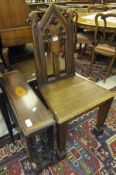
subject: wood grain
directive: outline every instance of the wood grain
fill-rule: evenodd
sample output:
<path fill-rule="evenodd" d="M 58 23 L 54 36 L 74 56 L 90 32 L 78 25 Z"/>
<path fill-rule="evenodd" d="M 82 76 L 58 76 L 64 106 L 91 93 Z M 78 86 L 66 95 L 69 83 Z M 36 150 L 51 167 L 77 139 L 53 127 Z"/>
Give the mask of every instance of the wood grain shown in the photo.
<path fill-rule="evenodd" d="M 19 71 L 11 71 L 13 72 L 5 73 L 3 76 L 3 77 L 8 95 L 12 106 L 16 115 L 16 120 L 17 120 L 20 127 L 23 131 L 24 135 L 27 136 L 45 127 L 47 127 L 53 124 L 54 122 L 54 121 L 51 114 L 50 113 L 43 104 L 30 87 L 26 82 L 23 77 L 24 76 L 20 74 Z M 28 119 L 32 122 L 32 126 L 31 127 L 27 127 L 26 122 Z M 22 88 L 23 89 L 21 93 L 20 88 Z M 17 89 L 17 88 L 19 88 L 18 92 Z"/>
<path fill-rule="evenodd" d="M 76 76 L 72 76 L 61 80 L 50 83 L 51 84 L 43 85 L 41 88 L 41 92 L 47 103 L 49 107 L 53 113 L 56 120 L 59 124 L 67 121 L 72 119 L 76 116 L 81 114 L 94 107 L 101 104 L 101 103 L 114 96 L 115 95 L 111 92 L 100 87 L 95 84 L 88 81 L 83 80 L 83 79 Z"/>

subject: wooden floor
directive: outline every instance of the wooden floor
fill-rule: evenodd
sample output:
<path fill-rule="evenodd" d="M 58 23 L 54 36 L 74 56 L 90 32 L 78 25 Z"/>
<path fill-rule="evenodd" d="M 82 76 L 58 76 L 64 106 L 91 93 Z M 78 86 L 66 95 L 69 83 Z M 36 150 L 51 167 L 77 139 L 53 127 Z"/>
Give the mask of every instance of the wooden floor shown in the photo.
<path fill-rule="evenodd" d="M 18 70 L 23 74 L 27 81 L 29 81 L 36 78 L 36 70 L 34 58 L 33 57 L 28 59 L 27 59 L 21 62 L 14 65 L 13 68 L 13 69 L 17 69 Z"/>
<path fill-rule="evenodd" d="M 16 69 L 18 70 L 23 74 L 27 81 L 29 81 L 36 78 L 36 68 L 35 63 L 34 56 L 33 56 L 30 58 L 31 57 L 27 58 L 21 62 L 13 65 L 13 69 L 15 70 Z M 52 74 L 53 72 L 52 61 L 51 56 L 48 56 L 46 59 L 48 67 L 47 65 L 47 71 L 48 75 Z M 60 69 L 63 70 L 65 69 L 65 62 L 64 58 L 60 58 Z"/>

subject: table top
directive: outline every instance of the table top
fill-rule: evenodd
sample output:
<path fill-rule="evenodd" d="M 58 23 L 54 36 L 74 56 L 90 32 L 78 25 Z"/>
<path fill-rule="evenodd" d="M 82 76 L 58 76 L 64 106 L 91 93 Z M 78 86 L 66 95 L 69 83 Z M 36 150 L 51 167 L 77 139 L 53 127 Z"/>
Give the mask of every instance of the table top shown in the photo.
<path fill-rule="evenodd" d="M 53 124 L 54 122 L 54 121 L 51 114 L 46 108 L 38 97 L 24 79 L 22 73 L 21 75 L 19 71 L 11 71 L 13 72 L 4 73 L 3 76 L 7 93 L 10 100 L 10 102 L 13 108 L 15 113 L 16 119 L 18 122 L 20 128 L 22 129 L 25 136 L 29 136 L 29 135 Z"/>
<path fill-rule="evenodd" d="M 88 29 L 95 30 L 95 26 L 96 28 L 95 23 L 95 15 L 98 13 L 94 12 L 89 12 L 91 13 L 79 13 L 78 23 L 78 27 L 85 29 Z M 109 19 L 107 23 L 107 29 L 110 33 L 111 30 L 111 32 L 115 30 L 116 30 L 116 20 L 112 18 L 113 19 Z M 105 13 L 116 13 L 116 9 L 114 10 L 110 10 L 106 12 L 102 12 Z M 100 26 L 102 27 L 103 26 L 102 19 L 100 22 Z"/>
<path fill-rule="evenodd" d="M 60 124 L 64 122 L 68 121 L 73 118 L 79 115 L 96 106 L 97 106 L 105 101 L 110 98 L 114 96 L 114 93 L 101 87 L 100 87 L 93 83 L 76 76 L 72 76 L 58 81 L 55 81 L 46 85 L 42 86 L 40 90 L 48 105 L 51 111 L 54 115 L 56 121 Z"/>

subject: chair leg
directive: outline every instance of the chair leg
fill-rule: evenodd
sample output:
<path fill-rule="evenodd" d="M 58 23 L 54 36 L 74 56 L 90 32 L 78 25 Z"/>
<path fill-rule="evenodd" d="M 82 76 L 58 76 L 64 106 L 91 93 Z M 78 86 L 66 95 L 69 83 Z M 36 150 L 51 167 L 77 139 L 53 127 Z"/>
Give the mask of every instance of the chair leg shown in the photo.
<path fill-rule="evenodd" d="M 113 56 L 111 61 L 109 65 L 105 76 L 104 81 L 105 82 L 107 77 L 108 77 L 109 74 L 111 69 L 116 57 L 114 56 Z"/>
<path fill-rule="evenodd" d="M 57 126 L 57 152 L 59 159 L 61 159 L 65 157 L 66 155 L 66 151 L 65 150 L 66 146 L 67 134 L 68 126 L 68 122 L 66 122 L 64 123 L 55 125 Z"/>
<path fill-rule="evenodd" d="M 100 105 L 99 108 L 97 119 L 96 127 L 94 128 L 93 133 L 97 136 L 101 135 L 103 133 L 103 129 L 104 123 L 106 119 L 108 113 L 110 109 L 113 99 L 114 98 L 111 98 L 109 99 Z"/>
<path fill-rule="evenodd" d="M 79 46 L 79 53 L 81 54 L 82 43 L 80 43 Z"/>
<path fill-rule="evenodd" d="M 7 48 L 2 48 L 1 51 L 1 56 L 3 61 L 3 65 L 4 64 L 6 68 L 8 68 L 9 62 L 8 55 L 9 49 Z"/>
<path fill-rule="evenodd" d="M 96 57 L 96 55 L 93 49 L 92 56 L 90 66 L 88 72 L 88 77 L 90 73 L 90 72 L 92 69 L 93 64 Z"/>

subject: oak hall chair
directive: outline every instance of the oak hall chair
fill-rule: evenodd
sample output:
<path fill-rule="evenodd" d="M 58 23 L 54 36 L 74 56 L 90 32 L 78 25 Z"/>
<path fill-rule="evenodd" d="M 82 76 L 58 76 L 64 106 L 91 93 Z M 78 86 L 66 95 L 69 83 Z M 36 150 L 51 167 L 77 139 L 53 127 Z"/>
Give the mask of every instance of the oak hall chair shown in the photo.
<path fill-rule="evenodd" d="M 31 28 L 27 22 L 26 22 L 28 15 L 31 11 L 31 10 L 28 5 L 27 6 L 25 0 L 1 0 L 0 3 L 0 34 L 1 44 L 2 46 L 1 53 L 3 60 L 7 67 L 9 65 L 8 50 L 9 47 L 15 46 L 23 44 L 30 42 L 32 42 L 32 33 Z"/>
<path fill-rule="evenodd" d="M 35 57 L 37 68 L 37 79 L 39 88 L 42 95 L 45 100 L 47 105 L 52 113 L 56 122 L 57 144 L 57 149 L 60 159 L 66 154 L 65 150 L 67 137 L 66 138 L 68 127 L 68 122 L 79 116 L 81 114 L 85 113 L 95 107 L 99 105 L 99 112 L 98 112 L 96 128 L 94 130 L 96 134 L 101 134 L 103 130 L 102 129 L 108 112 L 113 99 L 114 94 L 111 92 L 100 87 L 89 81 L 83 79 L 75 75 L 74 60 L 74 29 L 73 16 L 68 16 L 67 22 L 65 19 L 55 6 L 52 4 L 48 9 L 39 23 L 34 13 L 30 15 L 32 23 L 33 38 L 34 42 L 34 47 Z M 53 69 L 52 74 L 48 76 L 48 71 L 46 63 L 46 59 L 50 59 L 53 60 L 50 62 Z M 45 42 L 49 42 L 51 46 L 51 58 L 50 58 L 50 54 L 46 54 L 45 49 Z M 63 59 L 61 56 L 62 47 L 65 51 L 65 56 Z M 64 68 L 61 67 L 62 58 L 64 62 Z M 45 37 L 47 31 L 48 40 Z"/>
<path fill-rule="evenodd" d="M 113 32 L 112 30 L 109 34 L 107 31 L 107 22 L 108 20 L 116 22 L 116 14 L 110 13 L 105 14 L 101 13 L 98 13 L 95 18 L 96 27 L 95 36 L 94 36 L 95 38 L 93 50 L 92 55 L 91 62 L 89 70 L 89 74 L 91 70 L 94 62 L 95 60 L 96 54 L 99 54 L 101 56 L 106 56 L 102 59 L 108 58 L 108 62 L 109 62 L 106 68 L 106 74 L 104 78 L 104 82 L 109 75 L 113 64 L 116 58 L 116 31 L 115 27 Z M 101 26 L 102 24 L 102 28 Z"/>

